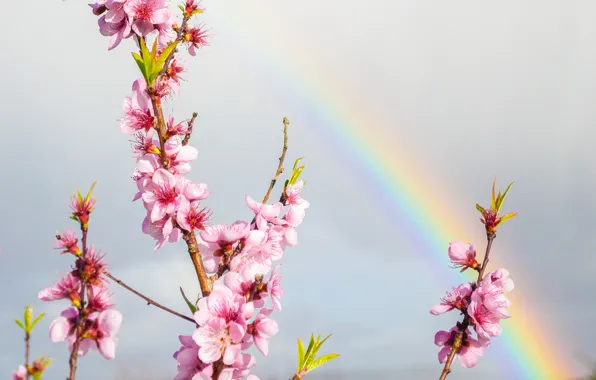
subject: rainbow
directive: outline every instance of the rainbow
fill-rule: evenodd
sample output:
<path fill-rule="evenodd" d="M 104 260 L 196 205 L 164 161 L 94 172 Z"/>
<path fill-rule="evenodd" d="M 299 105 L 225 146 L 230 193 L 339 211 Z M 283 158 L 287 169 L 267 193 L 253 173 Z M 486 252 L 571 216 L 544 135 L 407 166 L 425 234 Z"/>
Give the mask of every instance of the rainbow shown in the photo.
<path fill-rule="evenodd" d="M 327 128 L 316 132 L 331 146 L 342 146 L 345 150 L 344 160 L 367 176 L 370 183 L 375 183 L 373 190 L 383 197 L 383 204 L 392 207 L 393 215 L 398 214 L 414 235 L 418 235 L 425 244 L 428 255 L 425 259 L 444 276 L 451 272 L 452 285 L 475 280 L 475 272 L 468 271 L 461 274 L 457 271 L 448 269 L 449 262 L 446 253 L 449 240 L 466 240 L 470 234 L 454 224 L 450 216 L 455 213 L 445 205 L 444 194 L 435 193 L 419 179 L 418 173 L 424 168 L 417 167 L 415 154 L 392 141 L 391 145 L 378 129 L 374 129 L 375 121 L 373 115 L 366 112 L 367 107 L 362 105 L 357 109 L 347 109 L 338 107 L 339 100 L 345 100 L 348 92 L 339 90 L 338 83 L 331 83 L 332 79 L 318 75 L 315 67 L 309 67 L 307 48 L 302 41 L 295 41 L 287 57 L 283 53 L 273 54 L 262 47 L 268 43 L 256 43 L 257 36 L 248 32 L 249 23 L 246 19 L 234 16 L 235 12 L 220 4 L 210 4 L 211 13 L 225 14 L 226 19 L 217 19 L 227 27 L 216 32 L 220 35 L 227 35 L 239 42 L 237 48 L 250 59 L 255 60 L 270 73 L 274 73 L 279 81 L 305 104 Z M 569 379 L 571 372 L 570 367 L 564 360 L 563 350 L 553 342 L 548 340 L 548 333 L 540 328 L 540 321 L 530 315 L 527 308 L 520 308 L 523 299 L 514 291 L 508 295 L 513 304 L 511 311 L 513 318 L 503 321 L 503 334 L 495 339 L 491 349 L 499 352 L 506 362 L 512 379 L 535 380 L 558 380 Z M 302 66 L 301 70 L 291 70 L 297 56 Z M 498 268 L 498 263 L 491 259 L 491 268 Z M 275 36 L 270 37 L 269 43 L 275 42 Z M 487 183 L 487 196 L 491 189 Z"/>

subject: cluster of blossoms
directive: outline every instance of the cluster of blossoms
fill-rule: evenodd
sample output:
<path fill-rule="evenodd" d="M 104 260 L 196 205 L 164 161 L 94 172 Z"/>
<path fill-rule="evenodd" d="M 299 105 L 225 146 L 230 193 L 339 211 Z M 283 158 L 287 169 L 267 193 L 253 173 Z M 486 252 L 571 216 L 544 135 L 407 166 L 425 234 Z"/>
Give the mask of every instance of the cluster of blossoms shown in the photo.
<path fill-rule="evenodd" d="M 200 299 L 194 318 L 198 326 L 191 336 L 179 336 L 182 346 L 174 355 L 178 363 L 178 375 L 174 380 L 199 379 L 210 379 L 214 371 L 219 371 L 219 379 L 241 379 L 248 375 L 256 360 L 252 355 L 242 352 L 254 345 L 264 355 L 268 355 L 268 339 L 278 332 L 278 325 L 269 315 L 275 310 L 281 310 L 281 293 L 280 278 L 277 273 L 278 267 L 272 267 L 273 262 L 281 259 L 285 248 L 297 244 L 296 228 L 302 221 L 309 203 L 300 196 L 303 184 L 302 180 L 294 185 L 287 185 L 281 202 L 271 205 L 258 203 L 246 195 L 247 206 L 255 213 L 254 223 L 238 221 L 230 225 L 215 225 L 206 227 L 199 235 L 206 271 L 216 275 L 227 269 L 221 281 L 215 282 L 211 293 L 206 297 Z M 284 216 L 279 217 L 285 205 L 289 207 Z M 267 280 L 264 276 L 271 271 Z M 258 379 L 253 374 L 250 379 Z"/>
<path fill-rule="evenodd" d="M 50 324 L 50 338 L 52 342 L 58 342 L 67 341 L 68 347 L 71 352 L 76 348 L 78 356 L 83 356 L 91 349 L 97 349 L 107 359 L 113 359 L 115 355 L 116 336 L 122 321 L 122 316 L 120 312 L 114 309 L 110 301 L 110 295 L 105 285 L 106 262 L 103 260 L 105 255 L 96 250 L 93 246 L 87 246 L 86 240 L 89 215 L 95 206 L 95 200 L 91 198 L 90 194 L 84 199 L 79 195 L 73 197 L 72 204 L 73 214 L 72 218 L 80 223 L 82 234 L 82 248 L 79 247 L 79 240 L 71 230 L 67 230 L 63 233 L 56 236 L 57 240 L 57 248 L 61 250 L 61 254 L 71 254 L 76 258 L 73 269 L 53 285 L 38 292 L 38 298 L 43 301 L 68 300 L 71 304 Z"/>
<path fill-rule="evenodd" d="M 209 277 L 202 279 L 209 284 L 198 304 L 194 317 L 198 327 L 191 335 L 178 337 L 183 346 L 173 355 L 178 363 L 178 374 L 174 379 L 239 379 L 248 376 L 257 359 L 244 352 L 254 344 L 263 355 L 268 354 L 268 339 L 278 332 L 278 325 L 270 316 L 273 310 L 281 309 L 280 297 L 282 293 L 278 268 L 274 263 L 282 258 L 284 249 L 297 244 L 296 227 L 301 224 L 309 204 L 300 196 L 304 183 L 296 177 L 286 183 L 279 201 L 272 204 L 261 203 L 246 195 L 245 202 L 254 215 L 252 222 L 238 221 L 228 225 L 210 225 L 212 211 L 201 204 L 210 194 L 205 184 L 194 182 L 184 176 L 191 172 L 191 162 L 198 157 L 198 150 L 188 145 L 194 120 L 177 123 L 172 115 L 166 120 L 163 115 L 162 99 L 179 94 L 179 75 L 183 70 L 175 50 L 165 50 L 176 42 L 186 44 L 191 55 L 195 55 L 195 50 L 205 44 L 205 34 L 201 28 L 186 26 L 191 16 L 202 12 L 195 0 L 189 0 L 181 7 L 183 18 L 179 27 L 165 0 L 97 0 L 92 6 L 94 13 L 99 16 L 100 33 L 110 37 L 109 49 L 115 48 L 123 39 L 131 36 L 141 44 L 150 36 L 156 39 L 157 55 L 169 53 L 155 78 L 146 73 L 132 84 L 132 94 L 125 99 L 120 127 L 123 133 L 134 136 L 133 149 L 136 159 L 136 167 L 132 176 L 138 190 L 132 201 L 141 200 L 147 213 L 141 230 L 156 240 L 155 250 L 184 239 L 191 252 L 198 252 L 200 262 L 194 266 L 201 266 Z"/>
<path fill-rule="evenodd" d="M 98 22 L 101 34 L 110 38 L 109 45 L 110 50 L 118 46 L 122 40 L 134 36 L 146 37 L 152 35 L 156 36 L 159 48 L 164 48 L 178 37 L 177 33 L 176 16 L 170 9 L 167 0 L 97 0 L 90 5 L 95 15 L 100 16 Z M 201 27 L 185 29 L 184 41 L 187 42 L 190 54 L 195 56 L 195 50 L 205 43 L 205 34 Z M 202 12 L 196 0 L 187 0 L 183 10 L 185 18 Z"/>
<path fill-rule="evenodd" d="M 485 273 L 492 242 L 496 236 L 497 227 L 506 220 L 513 218 L 517 213 L 510 213 L 501 217 L 499 213 L 502 203 L 512 184 L 506 190 L 503 194 L 495 195 L 495 185 L 493 182 L 491 208 L 485 209 L 479 205 L 475 206 L 482 215 L 481 221 L 485 226 L 488 243 L 484 262 L 481 266 L 476 259 L 476 250 L 472 245 L 461 242 L 449 242 L 448 256 L 456 268 L 461 268 L 461 272 L 471 269 L 479 272 L 477 282 L 466 282 L 453 289 L 442 299 L 440 304 L 433 307 L 429 313 L 439 315 L 455 309 L 460 311 L 464 315 L 464 319 L 448 331 L 440 331 L 435 334 L 435 344 L 442 348 L 438 355 L 439 363 L 446 363 L 441 379 L 445 378 L 449 372 L 454 355 L 458 356 L 461 364 L 465 367 L 470 368 L 476 365 L 479 358 L 490 344 L 490 338 L 500 336 L 502 329 L 499 321 L 510 317 L 508 309 L 512 304 L 505 294 L 513 290 L 514 284 L 507 269 L 501 268 L 493 272 Z M 472 337 L 468 327 L 472 327 L 476 334 L 476 338 Z"/>
<path fill-rule="evenodd" d="M 464 283 L 453 289 L 442 299 L 441 303 L 431 308 L 431 314 L 439 315 L 454 309 L 460 310 L 463 314 L 467 316 L 477 335 L 476 339 L 472 338 L 470 332 L 466 327 L 458 354 L 462 365 L 469 368 L 475 366 L 484 349 L 490 345 L 490 338 L 501 335 L 500 320 L 511 317 L 507 309 L 511 304 L 504 293 L 511 291 L 514 287 L 513 281 L 509 277 L 509 272 L 502 268 L 493 272 L 486 274 L 477 287 L 471 282 Z M 450 242 L 448 253 L 453 263 L 466 269 L 479 267 L 476 261 L 476 252 L 473 246 L 460 242 Z M 448 331 L 438 331 L 435 336 L 435 345 L 443 347 L 438 354 L 440 363 L 445 363 L 454 343 L 458 329 L 465 327 L 459 324 Z"/>

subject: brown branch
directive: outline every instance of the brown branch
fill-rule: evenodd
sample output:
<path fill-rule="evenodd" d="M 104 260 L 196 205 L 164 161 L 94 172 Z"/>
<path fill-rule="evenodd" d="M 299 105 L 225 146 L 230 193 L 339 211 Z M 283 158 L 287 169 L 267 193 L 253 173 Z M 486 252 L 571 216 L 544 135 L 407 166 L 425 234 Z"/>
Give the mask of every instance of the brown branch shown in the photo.
<path fill-rule="evenodd" d="M 108 272 L 105 272 L 104 275 L 120 285 L 121 286 L 146 301 L 148 305 L 153 305 L 167 312 L 186 320 L 196 324 L 196 322 L 191 318 L 187 316 L 177 312 L 162 305 L 132 288 Z"/>
<path fill-rule="evenodd" d="M 184 230 L 183 238 L 187 244 L 188 248 L 188 252 L 190 257 L 192 261 L 201 287 L 202 297 L 205 297 L 209 295 L 212 289 L 213 282 L 207 275 L 203 263 L 202 258 L 197 242 L 195 234 L 193 231 L 189 232 Z"/>
<path fill-rule="evenodd" d="M 183 146 L 187 145 L 189 140 L 190 140 L 191 134 L 193 129 L 193 125 L 195 120 L 198 115 L 197 111 L 192 114 L 192 118 L 188 121 L 187 126 L 187 131 L 182 143 Z"/>
<path fill-rule="evenodd" d="M 463 335 L 464 333 L 470 325 L 470 317 L 466 314 L 461 324 L 458 323 L 458 331 L 455 336 L 450 353 L 449 354 L 439 380 L 445 380 L 451 371 L 451 366 L 456 354 L 458 353 L 462 345 Z M 487 265 L 488 265 L 490 253 L 493 241 L 496 237 L 495 233 L 487 233 L 487 245 L 484 259 L 475 284 L 473 284 L 473 288 L 476 288 L 480 283 L 483 278 Z"/>
<path fill-rule="evenodd" d="M 30 351 L 30 332 L 26 331 L 25 332 L 25 368 L 27 369 L 27 373 L 26 378 L 29 379 L 30 377 L 29 371 Z"/>
<path fill-rule="evenodd" d="M 283 147 L 281 155 L 279 158 L 279 163 L 274 177 L 271 181 L 270 185 L 261 203 L 266 203 L 279 177 L 284 171 L 283 165 L 285 157 L 286 152 L 288 148 L 288 140 L 287 129 L 289 124 L 289 120 L 285 117 L 283 119 L 284 130 L 283 131 L 284 138 L 283 143 Z"/>

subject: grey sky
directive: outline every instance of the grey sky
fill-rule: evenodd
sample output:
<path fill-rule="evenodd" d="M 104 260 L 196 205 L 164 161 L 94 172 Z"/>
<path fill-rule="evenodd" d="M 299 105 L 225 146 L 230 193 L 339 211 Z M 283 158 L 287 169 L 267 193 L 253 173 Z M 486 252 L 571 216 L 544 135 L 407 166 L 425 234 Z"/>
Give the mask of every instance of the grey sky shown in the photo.
<path fill-rule="evenodd" d="M 518 295 L 529 302 L 530 315 L 567 365 L 574 376 L 587 372 L 577 353 L 594 357 L 596 309 L 587 302 L 596 289 L 593 223 L 596 162 L 593 152 L 596 90 L 596 27 L 593 20 L 596 4 L 589 1 L 459 1 L 443 2 L 419 0 L 363 2 L 328 0 L 238 2 L 205 0 L 205 23 L 212 32 L 211 45 L 193 59 L 183 55 L 187 70 L 180 98 L 168 106 L 179 120 L 200 112 L 191 143 L 201 152 L 189 178 L 208 184 L 213 195 L 205 203 L 214 209 L 216 223 L 251 218 L 242 196 L 261 197 L 273 173 L 280 148 L 282 116 L 291 119 L 289 162 L 306 155 L 306 197 L 312 204 L 299 231 L 299 246 L 286 252 L 282 263 L 285 291 L 283 312 L 275 314 L 282 331 L 271 341 L 269 357 L 258 356 L 257 375 L 286 379 L 295 366 L 295 339 L 315 332 L 335 334 L 325 349 L 344 355 L 321 371 L 318 378 L 437 378 L 441 370 L 432 340 L 436 329 L 448 329 L 456 316 L 431 317 L 427 312 L 453 283 L 449 269 L 437 266 L 437 253 L 423 252 L 425 239 L 415 235 L 404 210 L 389 205 L 359 157 L 339 144 L 321 110 L 339 110 L 362 129 L 381 135 L 416 168 L 419 181 L 478 247 L 485 245 L 474 202 L 487 203 L 493 176 L 503 186 L 509 180 L 517 181 L 504 207 L 521 215 L 503 227 L 495 244 L 497 259 L 511 270 Z M 0 102 L 3 148 L 0 153 L 2 184 L 0 208 L 0 286 L 4 302 L 0 312 L 0 373 L 8 373 L 22 361 L 22 338 L 13 320 L 27 303 L 49 314 L 34 334 L 33 353 L 56 357 L 47 379 L 63 379 L 67 366 L 66 346 L 47 340 L 47 325 L 66 305 L 37 302 L 36 293 L 69 269 L 70 260 L 53 250 L 55 231 L 75 227 L 68 219 L 68 198 L 79 186 L 83 191 L 96 179 L 97 210 L 90 225 L 90 241 L 107 253 L 111 272 L 131 285 L 181 312 L 186 310 L 177 286 L 191 293 L 199 289 L 182 242 L 153 253 L 153 239 L 141 233 L 143 206 L 130 202 L 136 189 L 130 178 L 134 164 L 127 137 L 118 128 L 122 102 L 139 74 L 131 56 L 132 40 L 110 52 L 85 1 L 8 1 L 0 27 L 4 56 L 0 63 Z M 108 362 L 94 353 L 81 360 L 80 379 L 172 379 L 179 334 L 191 334 L 192 326 L 152 308 L 114 284 L 115 302 L 125 317 L 115 360 Z M 497 338 L 474 370 L 455 365 L 450 379 L 522 379 L 512 373 Z"/>

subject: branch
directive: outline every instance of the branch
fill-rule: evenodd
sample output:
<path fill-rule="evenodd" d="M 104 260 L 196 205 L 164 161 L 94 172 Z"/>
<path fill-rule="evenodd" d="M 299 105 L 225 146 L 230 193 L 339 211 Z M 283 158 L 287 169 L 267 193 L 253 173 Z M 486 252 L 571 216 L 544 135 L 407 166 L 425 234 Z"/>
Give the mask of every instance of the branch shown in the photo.
<path fill-rule="evenodd" d="M 194 122 L 199 113 L 195 112 L 192 114 L 192 118 L 188 121 L 187 126 L 187 132 L 182 142 L 183 147 L 184 146 L 187 145 L 189 140 L 190 140 L 191 135 Z"/>
<path fill-rule="evenodd" d="M 289 124 L 289 120 L 285 117 L 283 119 L 284 130 L 283 131 L 284 136 L 283 147 L 281 155 L 279 158 L 279 162 L 277 170 L 274 177 L 271 181 L 270 185 L 261 203 L 266 203 L 279 177 L 284 171 L 283 164 L 285 157 L 286 152 L 288 148 L 288 140 L 287 129 Z"/>
<path fill-rule="evenodd" d="M 108 272 L 105 272 L 104 275 L 120 285 L 121 286 L 146 301 L 149 305 L 153 305 L 169 313 L 191 322 L 196 324 L 196 322 L 191 318 L 187 316 L 170 309 L 162 305 L 132 288 Z"/>
<path fill-rule="evenodd" d="M 75 376 L 77 368 L 78 353 L 80 344 L 81 343 L 84 324 L 86 317 L 84 313 L 85 304 L 86 286 L 85 282 L 81 280 L 81 288 L 79 296 L 80 300 L 79 313 L 76 326 L 75 327 L 75 333 L 76 337 L 72 349 L 69 360 L 70 370 L 68 380 L 75 380 Z M 86 224 L 81 223 L 82 239 L 82 254 L 81 258 L 76 260 L 81 260 L 79 271 L 84 271 L 85 263 L 85 258 L 87 251 L 87 234 L 88 230 Z M 83 278 L 82 272 L 81 274 L 80 278 Z"/>

